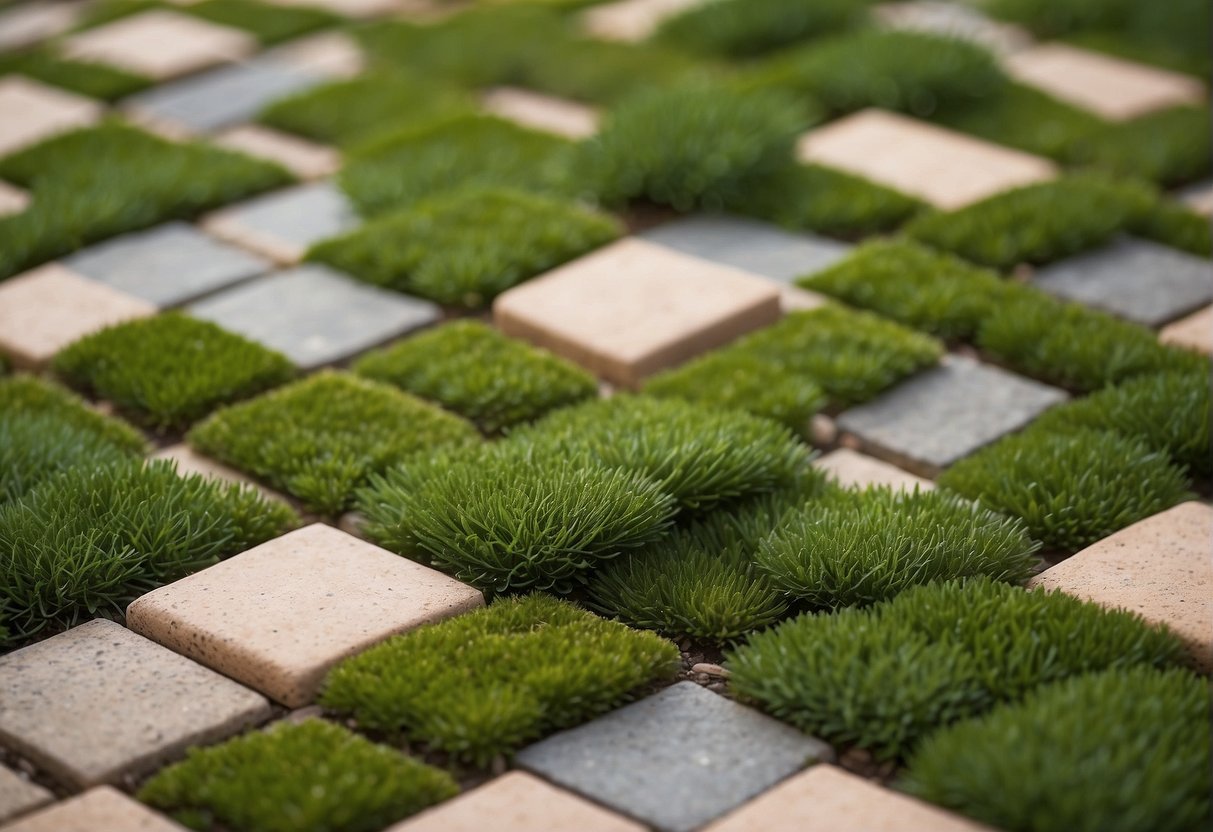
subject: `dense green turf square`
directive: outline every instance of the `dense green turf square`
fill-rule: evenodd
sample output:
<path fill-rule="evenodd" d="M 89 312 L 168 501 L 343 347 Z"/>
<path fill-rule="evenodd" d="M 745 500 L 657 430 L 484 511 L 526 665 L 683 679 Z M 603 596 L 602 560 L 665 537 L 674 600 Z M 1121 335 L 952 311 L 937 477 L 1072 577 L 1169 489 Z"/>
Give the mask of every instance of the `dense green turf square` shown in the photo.
<path fill-rule="evenodd" d="M 58 421 L 97 436 L 118 447 L 135 454 L 144 454 L 148 448 L 147 441 L 138 431 L 119 419 L 105 415 L 91 408 L 79 397 L 56 384 L 29 375 L 16 375 L 0 379 L 0 413 L 24 413 L 34 415 L 47 415 Z"/>
<path fill-rule="evenodd" d="M 112 402 L 136 419 L 160 430 L 181 430 L 221 405 L 242 399 L 289 380 L 294 374 L 293 366 L 284 356 L 215 325 L 173 311 L 157 316 L 112 326 L 77 341 L 56 354 L 52 366 L 55 372 L 75 386 Z"/>
<path fill-rule="evenodd" d="M 483 766 L 500 754 L 510 754 L 528 742 L 552 732 L 585 722 L 622 704 L 646 684 L 671 678 L 679 666 L 678 648 L 653 634 L 633 631 L 621 624 L 605 621 L 570 604 L 537 594 L 518 599 L 503 599 L 486 608 L 397 636 L 339 665 L 328 677 L 320 702 L 327 708 L 352 715 L 363 728 L 404 733 L 407 737 Z"/>
<path fill-rule="evenodd" d="M 270 45 L 341 23 L 343 18 L 324 9 L 302 5 L 267 4 L 253 0 L 204 0 L 182 6 L 182 11 L 214 23 L 248 31 L 264 45 Z"/>
<path fill-rule="evenodd" d="M 1066 160 L 1079 165 L 1090 165 L 1117 173 L 1136 176 L 1166 185 L 1176 185 L 1208 177 L 1213 170 L 1213 160 L 1208 150 L 1213 141 L 1213 114 L 1208 107 L 1190 106 L 1164 110 L 1098 130 L 1093 130 L 1076 140 L 1069 148 Z"/>
<path fill-rule="evenodd" d="M 196 448 L 301 499 L 308 508 L 332 516 L 350 505 L 354 489 L 365 482 L 370 474 L 380 472 L 412 455 L 446 445 L 473 442 L 479 435 L 469 422 L 390 386 L 336 372 L 324 371 L 255 399 L 220 410 L 192 428 L 186 439 Z"/>
<path fill-rule="evenodd" d="M 240 832 L 378 832 L 387 825 L 455 796 L 460 789 L 450 775 L 383 745 L 376 744 L 337 725 L 315 718 L 296 723 L 286 722 L 212 746 L 191 749 L 186 759 L 159 772 L 138 791 L 138 798 L 196 828 L 222 828 Z"/>
<path fill-rule="evenodd" d="M 131 458 L 131 451 L 114 444 L 102 435 L 58 418 L 52 413 L 0 409 L 0 504 L 16 499 L 61 471 L 76 467 L 98 467 L 116 463 Z"/>
<path fill-rule="evenodd" d="M 323 262 L 357 278 L 450 306 L 478 309 L 509 288 L 618 238 L 624 231 L 615 219 L 570 201 L 517 191 L 471 189 L 432 197 L 406 210 L 376 218 L 348 234 L 319 243 L 308 252 L 308 259 Z"/>
<path fill-rule="evenodd" d="M 492 434 L 521 423 L 532 421 L 552 410 L 591 398 L 597 394 L 597 380 L 584 370 L 548 352 L 504 336 L 490 326 L 473 320 L 447 324 L 401 341 L 385 349 L 368 354 L 355 363 L 354 371 L 362 376 L 390 384 L 437 403 L 475 423 L 484 432 Z"/>
<path fill-rule="evenodd" d="M 108 65 L 59 58 L 46 49 L 0 55 L 0 77 L 10 73 L 18 73 L 50 85 L 57 86 L 88 97 L 109 101 L 113 101 L 143 89 L 152 83 L 151 79 Z"/>
<path fill-rule="evenodd" d="M 691 52 L 737 58 L 753 57 L 804 40 L 863 25 L 872 0 L 818 0 L 809 4 L 799 0 L 721 0 L 717 2 L 697 4 L 663 22 L 656 36 L 661 40 Z"/>

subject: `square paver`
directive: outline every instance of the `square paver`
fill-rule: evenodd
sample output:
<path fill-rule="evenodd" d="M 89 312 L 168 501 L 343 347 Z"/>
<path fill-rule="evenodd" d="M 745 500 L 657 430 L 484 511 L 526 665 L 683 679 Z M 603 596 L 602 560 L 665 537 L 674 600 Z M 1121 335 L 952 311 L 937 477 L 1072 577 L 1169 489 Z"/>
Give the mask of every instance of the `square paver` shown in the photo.
<path fill-rule="evenodd" d="M 258 489 L 265 497 L 283 502 L 288 502 L 284 496 L 266 487 L 237 471 L 198 452 L 186 444 L 178 443 L 161 449 L 150 455 L 149 460 L 164 460 L 175 462 L 178 476 L 199 475 L 206 479 Z"/>
<path fill-rule="evenodd" d="M 115 323 L 153 314 L 158 310 L 155 305 L 79 275 L 57 263 L 51 263 L 0 283 L 0 353 L 7 354 L 18 367 L 39 368 L 48 361 L 63 347 L 83 336 Z"/>
<path fill-rule="evenodd" d="M 708 0 L 618 0 L 611 3 L 595 6 L 582 15 L 582 27 L 587 33 L 599 39 L 629 42 L 643 41 L 654 33 L 663 21 L 695 6 L 702 4 Z"/>
<path fill-rule="evenodd" d="M 1209 95 L 1204 84 L 1189 76 L 1060 43 L 1046 43 L 1008 56 L 1003 64 L 1010 76 L 1022 83 L 1038 88 L 1056 98 L 1109 120 L 1123 121 L 1165 108 L 1187 104 L 1200 104 Z"/>
<path fill-rule="evenodd" d="M 50 791 L 5 767 L 0 766 L 0 823 L 24 814 L 52 802 L 55 798 Z"/>
<path fill-rule="evenodd" d="M 200 224 L 210 233 L 285 264 L 298 263 L 313 243 L 351 230 L 360 223 L 353 206 L 337 186 L 329 180 L 294 187 L 264 195 L 226 208 L 207 216 Z"/>
<path fill-rule="evenodd" d="M 798 156 L 803 161 L 843 170 L 918 198 L 944 210 L 958 209 L 1006 190 L 1052 179 L 1057 175 L 1057 167 L 1050 161 L 873 107 L 805 133 L 798 144 Z"/>
<path fill-rule="evenodd" d="M 911 0 L 907 2 L 886 3 L 873 7 L 872 14 L 878 24 L 890 29 L 921 32 L 964 40 L 981 46 L 996 54 L 1006 55 L 1032 45 L 1032 36 L 1022 27 L 993 20 L 978 9 L 952 0 Z"/>
<path fill-rule="evenodd" d="M 102 114 L 102 105 L 97 101 L 16 75 L 0 78 L 0 158 L 59 133 L 89 125 L 97 121 Z"/>
<path fill-rule="evenodd" d="M 974 822 L 847 772 L 833 765 L 821 764 L 794 776 L 718 822 L 706 827 L 704 832 L 839 832 L 977 832 L 988 828 Z"/>
<path fill-rule="evenodd" d="M 628 237 L 499 295 L 493 306 L 495 320 L 504 333 L 526 339 L 583 365 L 612 383 L 635 388 L 645 376 L 682 362 L 748 332 L 776 321 L 781 313 L 778 287 L 762 277 L 693 257 L 644 240 Z"/>
<path fill-rule="evenodd" d="M 75 789 L 115 781 L 127 776 L 137 776 L 181 755 L 192 745 L 214 742 L 269 717 L 270 705 L 262 696 L 111 621 L 99 619 L 0 657 L 0 740 Z"/>
<path fill-rule="evenodd" d="M 342 163 L 339 151 L 334 148 L 314 143 L 300 137 L 257 125 L 241 125 L 227 130 L 214 137 L 213 142 L 219 146 L 279 164 L 301 179 L 308 180 L 324 178 L 335 173 Z"/>
<path fill-rule="evenodd" d="M 168 10 L 150 10 L 76 34 L 63 41 L 60 49 L 66 57 L 110 65 L 158 80 L 166 80 L 221 64 L 237 61 L 254 53 L 259 46 L 253 35 L 241 30 L 205 21 L 196 17 Z"/>
<path fill-rule="evenodd" d="M 290 707 L 302 707 L 314 699 L 327 672 L 334 664 L 394 634 L 465 612 L 484 603 L 481 592 L 445 575 L 324 524 L 313 524 L 268 542 L 137 599 L 127 610 L 128 626 L 142 634 L 242 682 Z"/>
<path fill-rule="evenodd" d="M 28 206 L 30 198 L 28 193 L 22 189 L 0 180 L 0 217 L 19 213 L 25 210 Z"/>
<path fill-rule="evenodd" d="M 595 134 L 599 126 L 599 114 L 595 109 L 580 103 L 514 87 L 498 87 L 488 91 L 483 98 L 483 106 L 488 112 L 527 127 L 563 136 L 575 141 L 587 138 Z"/>
<path fill-rule="evenodd" d="M 73 798 L 30 815 L 2 828 L 2 832 L 104 832 L 186 832 L 185 828 L 109 786 L 100 786 Z"/>
<path fill-rule="evenodd" d="M 1213 265 L 1208 258 L 1199 257 L 1148 241 L 1122 238 L 1103 248 L 1057 263 L 1037 272 L 1033 282 L 1042 289 L 1059 297 L 1102 309 L 1124 318 L 1152 327 L 1159 326 L 1213 301 Z"/>
<path fill-rule="evenodd" d="M 341 32 L 324 32 L 288 42 L 265 53 L 267 58 L 333 78 L 347 78 L 360 74 L 366 67 L 365 55 L 355 39 L 348 34 Z M 303 5 L 315 5 L 309 0 Z"/>
<path fill-rule="evenodd" d="M 582 726 L 558 734 L 523 750 L 516 758 L 520 766 L 587 797 L 666 832 L 682 832 L 696 828 L 747 801 L 808 764 L 833 757 L 830 746 L 787 725 L 690 682 L 682 682 Z"/>
<path fill-rule="evenodd" d="M 439 321 L 442 312 L 436 305 L 365 284 L 322 266 L 308 265 L 271 275 L 219 293 L 189 307 L 188 312 L 280 352 L 302 369 L 311 369 L 340 361 L 418 328 Z"/>
<path fill-rule="evenodd" d="M 866 488 L 870 486 L 887 486 L 896 490 L 934 490 L 935 484 L 930 480 L 924 479 L 883 461 L 844 447 L 836 449 L 814 461 L 814 466 L 825 472 L 829 479 L 846 488 Z"/>
<path fill-rule="evenodd" d="M 1197 502 L 1187 502 L 1123 529 L 1041 573 L 1030 582 L 1031 586 L 1060 590 L 1107 606 L 1132 610 L 1150 622 L 1165 624 L 1186 640 L 1203 673 L 1213 672 L 1213 561 L 1210 557 L 1210 544 L 1213 540 L 1213 507 Z"/>
<path fill-rule="evenodd" d="M 321 8 L 337 14 L 356 19 L 385 15 L 396 10 L 401 4 L 401 0 L 266 0 L 271 4 L 289 7 L 294 6 L 309 8 Z"/>
<path fill-rule="evenodd" d="M 66 31 L 75 24 L 84 8 L 85 3 L 62 0 L 37 0 L 30 2 L 7 6 L 0 13 L 0 53 L 19 50 Z"/>
<path fill-rule="evenodd" d="M 1024 427 L 1046 409 L 1067 399 L 1062 391 L 964 357 L 949 356 L 939 366 L 911 378 L 872 401 L 842 413 L 837 422 L 840 430 L 853 435 L 868 453 L 891 460 L 899 466 L 932 477 L 951 464 L 1007 434 Z"/>
<path fill-rule="evenodd" d="M 496 778 L 484 785 L 389 828 L 386 832 L 486 832 L 536 832 L 540 830 L 576 830 L 580 832 L 645 832 L 646 828 L 562 789 L 557 788 L 525 772 L 513 771 Z"/>
<path fill-rule="evenodd" d="M 1160 333 L 1160 340 L 1166 343 L 1187 348 L 1213 356 L 1213 306 L 1209 306 L 1193 314 L 1164 327 Z"/>
<path fill-rule="evenodd" d="M 186 223 L 175 221 L 144 231 L 123 235 L 82 250 L 64 260 L 63 265 L 78 274 L 152 303 L 161 308 L 177 305 L 243 281 L 273 269 L 269 261 L 214 239 Z"/>

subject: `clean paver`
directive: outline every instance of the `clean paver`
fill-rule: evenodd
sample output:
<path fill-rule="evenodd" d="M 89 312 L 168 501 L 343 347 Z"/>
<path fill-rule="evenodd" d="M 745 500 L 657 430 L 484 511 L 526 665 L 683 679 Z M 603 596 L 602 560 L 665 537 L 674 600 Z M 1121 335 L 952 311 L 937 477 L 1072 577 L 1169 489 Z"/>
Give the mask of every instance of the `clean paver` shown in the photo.
<path fill-rule="evenodd" d="M 351 230 L 359 224 L 355 210 L 343 193 L 330 180 L 302 185 L 271 193 L 220 210 L 205 217 L 201 224 L 209 233 L 254 251 L 284 264 L 298 263 L 312 244 Z"/>
<path fill-rule="evenodd" d="M 1149 621 L 1165 624 L 1187 641 L 1195 659 L 1205 674 L 1213 671 L 1213 561 L 1210 557 L 1210 545 L 1213 540 L 1213 508 L 1198 502 L 1187 502 L 1127 527 L 1041 573 L 1029 582 L 1032 586 L 1060 590 L 1111 607 L 1130 609 Z"/>
<path fill-rule="evenodd" d="M 128 627 L 242 682 L 292 708 L 307 705 L 316 697 L 325 674 L 334 664 L 391 635 L 462 613 L 483 604 L 482 593 L 441 573 L 325 525 L 313 523 L 136 599 L 127 610 Z"/>
<path fill-rule="evenodd" d="M 745 802 L 812 762 L 832 758 L 830 746 L 787 725 L 690 682 L 683 682 L 575 729 L 560 733 L 521 751 L 516 759 L 520 766 L 587 797 L 667 832 L 682 832 L 696 828 Z"/>
<path fill-rule="evenodd" d="M 32 782 L 6 767 L 0 766 L 0 824 L 54 801 L 54 795 L 48 790 L 37 784 Z"/>
<path fill-rule="evenodd" d="M 599 115 L 595 109 L 580 103 L 514 87 L 496 87 L 484 94 L 483 105 L 488 112 L 527 127 L 564 136 L 573 140 L 582 140 L 596 133 L 599 125 Z"/>
<path fill-rule="evenodd" d="M 217 741 L 270 717 L 270 705 L 262 696 L 111 621 L 99 619 L 0 657 L 0 740 L 73 788 L 83 788 L 146 773 L 163 763 L 183 755 L 189 746 Z"/>
<path fill-rule="evenodd" d="M 185 828 L 146 807 L 109 786 L 100 786 L 64 802 L 24 817 L 11 824 L 0 828 L 0 832 L 185 832 Z"/>
<path fill-rule="evenodd" d="M 0 217 L 18 213 L 25 210 L 29 203 L 29 194 L 25 191 L 4 181 L 0 181 Z"/>
<path fill-rule="evenodd" d="M 884 3 L 873 8 L 872 14 L 879 24 L 891 29 L 922 32 L 969 41 L 998 54 L 1008 54 L 1029 47 L 1032 42 L 1031 35 L 1021 27 L 993 20 L 978 9 L 949 0 L 910 0 L 910 2 Z"/>
<path fill-rule="evenodd" d="M 1190 104 L 1199 104 L 1207 98 L 1208 92 L 1204 84 L 1189 76 L 1060 43 L 1047 43 L 1010 55 L 1004 62 L 1007 73 L 1022 83 L 1036 87 L 1056 98 L 1112 121 L 1127 120 L 1169 107 Z"/>
<path fill-rule="evenodd" d="M 876 784 L 832 765 L 822 764 L 794 776 L 718 822 L 706 827 L 704 832 L 750 832 L 757 829 L 766 832 L 977 832 L 988 828 L 969 820 Z"/>
<path fill-rule="evenodd" d="M 702 4 L 708 0 L 619 0 L 608 4 L 595 6 L 582 15 L 582 26 L 587 33 L 599 39 L 629 42 L 643 41 L 654 33 L 663 21 L 695 6 Z"/>
<path fill-rule="evenodd" d="M 1213 355 L 1213 306 L 1209 306 L 1163 328 L 1159 335 L 1162 342 L 1202 352 L 1207 355 Z"/>
<path fill-rule="evenodd" d="M 608 381 L 633 388 L 647 375 L 677 364 L 753 330 L 777 321 L 781 311 L 778 287 L 762 277 L 693 257 L 644 240 L 628 238 L 610 245 L 504 293 L 496 299 L 493 308 L 495 320 L 505 334 L 523 338 L 587 367 Z"/>
<path fill-rule="evenodd" d="M 957 209 L 1009 189 L 1049 180 L 1057 176 L 1057 167 L 1050 161 L 873 107 L 805 133 L 798 144 L 798 155 L 801 161 L 818 164 L 855 174 L 919 198 L 943 210 Z"/>
<path fill-rule="evenodd" d="M 484 785 L 390 828 L 385 832 L 483 832 L 490 829 L 494 832 L 528 832 L 570 830 L 581 832 L 645 832 L 645 827 L 561 789 L 555 787 L 525 772 L 513 771 L 496 778 Z"/>
<path fill-rule="evenodd" d="M 155 305 L 79 275 L 57 263 L 50 263 L 0 283 L 0 354 L 7 354 L 18 367 L 38 368 L 51 359 L 61 348 L 86 335 L 110 325 L 153 314 L 157 311 Z"/>
<path fill-rule="evenodd" d="M 857 438 L 866 452 L 892 461 L 901 467 L 932 477 L 949 465 L 1009 433 L 1023 428 L 1044 410 L 1067 399 L 1065 392 L 961 356 L 949 356 L 939 365 L 904 382 L 874 400 L 845 412 L 837 419 L 840 430 Z"/>
<path fill-rule="evenodd" d="M 100 118 L 103 106 L 97 101 L 17 75 L 0 78 L 0 158 L 62 132 L 90 125 Z"/>
<path fill-rule="evenodd" d="M 299 137 L 258 125 L 240 125 L 224 131 L 214 137 L 214 144 L 279 164 L 301 179 L 308 180 L 324 178 L 336 172 L 341 163 L 340 153 L 334 148 L 314 143 Z"/>
<path fill-rule="evenodd" d="M 907 490 L 932 490 L 936 487 L 932 481 L 917 476 L 888 463 L 847 448 L 839 448 L 815 460 L 814 465 L 825 472 L 829 478 L 845 488 L 865 488 L 871 486 L 888 486 L 894 489 Z"/>
<path fill-rule="evenodd" d="M 164 308 L 181 304 L 272 270 L 272 265 L 269 261 L 217 240 L 184 222 L 174 221 L 148 230 L 120 236 L 82 250 L 62 261 L 73 272 Z"/>
<path fill-rule="evenodd" d="M 259 279 L 222 292 L 190 306 L 188 312 L 280 352 L 302 369 L 312 369 L 345 359 L 418 328 L 439 321 L 442 311 L 433 304 L 362 283 L 322 266 L 307 265 Z"/>
<path fill-rule="evenodd" d="M 1101 309 L 1142 324 L 1154 327 L 1162 325 L 1213 301 L 1213 265 L 1208 258 L 1199 257 L 1148 241 L 1122 237 L 1108 246 L 1052 265 L 1038 272 L 1033 280 L 1039 287 L 1054 295 Z"/>

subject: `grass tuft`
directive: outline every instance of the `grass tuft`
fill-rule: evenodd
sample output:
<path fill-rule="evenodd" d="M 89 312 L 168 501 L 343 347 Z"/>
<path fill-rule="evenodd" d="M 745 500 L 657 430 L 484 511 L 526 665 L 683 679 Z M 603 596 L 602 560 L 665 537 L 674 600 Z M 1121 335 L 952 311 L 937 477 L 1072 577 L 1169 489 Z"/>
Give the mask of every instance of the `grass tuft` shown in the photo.
<path fill-rule="evenodd" d="M 664 22 L 657 33 L 659 39 L 681 49 L 696 53 L 734 58 L 752 57 L 808 39 L 862 25 L 872 0 L 819 0 L 810 4 L 797 0 L 719 0 L 715 2 L 696 5 Z"/>
<path fill-rule="evenodd" d="M 16 375 L 8 378 L 0 378 L 0 413 L 44 414 L 72 427 L 97 436 L 126 451 L 142 455 L 148 451 L 148 443 L 138 431 L 119 419 L 107 416 L 91 408 L 79 397 L 57 384 L 28 375 Z"/>

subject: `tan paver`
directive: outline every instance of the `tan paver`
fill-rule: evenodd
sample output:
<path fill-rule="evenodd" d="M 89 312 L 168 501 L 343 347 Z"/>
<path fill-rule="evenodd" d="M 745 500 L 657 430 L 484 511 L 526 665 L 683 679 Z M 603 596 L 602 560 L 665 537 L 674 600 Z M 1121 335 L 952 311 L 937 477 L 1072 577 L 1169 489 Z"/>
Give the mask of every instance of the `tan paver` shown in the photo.
<path fill-rule="evenodd" d="M 281 60 L 299 68 L 312 71 L 335 78 L 349 78 L 362 72 L 366 64 L 365 56 L 357 42 L 349 35 L 339 32 L 327 32 L 292 41 L 285 45 L 276 48 L 270 53 L 276 61 Z"/>
<path fill-rule="evenodd" d="M 336 172 L 341 163 L 340 153 L 334 148 L 314 143 L 293 135 L 257 125 L 243 125 L 228 130 L 215 137 L 214 143 L 220 146 L 280 164 L 301 179 L 308 180 L 323 178 Z"/>
<path fill-rule="evenodd" d="M 86 126 L 98 120 L 102 112 L 102 105 L 97 101 L 16 75 L 0 78 L 0 158 L 62 132 Z"/>
<path fill-rule="evenodd" d="M 780 287 L 767 279 L 677 252 L 665 247 L 630 237 L 608 246 L 499 295 L 493 307 L 495 321 L 505 334 L 523 338 L 579 363 L 609 381 L 634 388 L 645 376 L 682 362 L 748 332 L 776 321 L 780 314 Z"/>
<path fill-rule="evenodd" d="M 39 368 L 63 347 L 81 337 L 109 325 L 136 318 L 154 314 L 157 310 L 155 305 L 79 275 L 57 263 L 50 263 L 0 283 L 0 353 L 7 354 L 18 367 Z"/>
<path fill-rule="evenodd" d="M 575 140 L 582 140 L 596 133 L 599 125 L 599 113 L 593 108 L 570 100 L 558 98 L 515 87 L 500 87 L 489 90 L 485 95 L 483 101 L 485 109 L 494 114 L 524 126 L 560 135 Z"/>
<path fill-rule="evenodd" d="M 1047 43 L 1008 56 L 1003 62 L 1008 74 L 1022 83 L 1038 88 L 1052 96 L 1109 120 L 1123 121 L 1169 107 L 1202 102 L 1208 94 L 1204 84 L 1189 76 L 1060 43 Z"/>
<path fill-rule="evenodd" d="M 851 832 L 979 832 L 987 827 L 879 785 L 830 764 L 819 764 L 789 779 L 706 828 L 703 832 Z"/>
<path fill-rule="evenodd" d="M 1030 586 L 1057 589 L 1111 607 L 1124 608 L 1138 613 L 1148 621 L 1166 624 L 1187 641 L 1195 659 L 1205 672 L 1213 672 L 1213 508 L 1198 502 L 1187 502 L 1134 524 L 1094 544 L 1031 579 Z"/>
<path fill-rule="evenodd" d="M 339 15 L 357 19 L 384 15 L 394 11 L 401 5 L 399 0 L 266 0 L 272 4 L 287 7 L 293 7 L 322 8 Z"/>
<path fill-rule="evenodd" d="M 821 294 L 794 286 L 780 285 L 781 307 L 784 313 L 795 311 L 806 311 L 819 308 L 828 304 L 830 300 Z"/>
<path fill-rule="evenodd" d="M 101 786 L 64 802 L 27 816 L 11 824 L 0 828 L 0 832 L 187 832 L 183 827 L 109 786 Z"/>
<path fill-rule="evenodd" d="M 270 717 L 270 705 L 262 696 L 111 621 L 98 619 L 0 657 L 0 740 L 74 789 L 115 782 L 128 775 L 138 776 L 180 756 L 192 745 L 217 741 Z"/>
<path fill-rule="evenodd" d="M 0 12 L 0 53 L 19 50 L 66 31 L 75 24 L 86 4 L 77 0 L 36 0 L 32 2 L 15 5 Z"/>
<path fill-rule="evenodd" d="M 26 191 L 4 181 L 0 181 L 0 217 L 23 212 L 28 205 L 30 197 Z"/>
<path fill-rule="evenodd" d="M 207 479 L 257 488 L 264 496 L 284 502 L 288 502 L 286 497 L 257 483 L 243 474 L 219 462 L 201 454 L 185 444 L 176 444 L 160 449 L 148 457 L 153 460 L 169 460 L 176 463 L 178 475 L 198 474 Z"/>
<path fill-rule="evenodd" d="M 393 634 L 464 612 L 483 604 L 482 593 L 447 576 L 323 524 L 314 524 L 290 533 L 143 596 L 128 607 L 127 622 L 132 629 L 248 685 L 289 706 L 300 707 L 314 700 L 326 672 L 337 662 Z"/>
<path fill-rule="evenodd" d="M 906 2 L 883 3 L 872 8 L 872 14 L 878 25 L 897 30 L 917 31 L 961 39 L 980 45 L 997 54 L 1008 54 L 1026 48 L 1032 44 L 1031 34 L 1022 27 L 993 20 L 976 8 L 949 0 L 910 0 Z"/>
<path fill-rule="evenodd" d="M 577 830 L 581 832 L 645 832 L 645 827 L 524 772 L 514 771 L 499 777 L 480 787 L 389 828 L 386 832 L 486 832 L 538 832 L 542 830 Z"/>
<path fill-rule="evenodd" d="M 589 34 L 599 39 L 632 42 L 641 41 L 652 35 L 664 20 L 707 1 L 705 0 L 621 0 L 593 7 L 582 15 L 582 28 Z"/>
<path fill-rule="evenodd" d="M 30 812 L 53 801 L 55 796 L 48 790 L 37 784 L 30 781 L 8 768 L 0 766 L 0 823 Z"/>
<path fill-rule="evenodd" d="M 1057 175 L 1057 167 L 1047 160 L 873 107 L 806 133 L 799 142 L 798 155 L 802 161 L 832 167 L 864 177 L 923 200 L 941 209 L 952 210 L 976 202 L 1008 189 L 1048 180 Z"/>
<path fill-rule="evenodd" d="M 828 477 L 844 487 L 852 487 L 861 488 L 884 485 L 897 489 L 912 490 L 916 487 L 922 490 L 934 490 L 935 484 L 930 480 L 919 477 L 890 464 L 848 448 L 838 448 L 815 461 L 815 466 L 826 472 Z"/>
<path fill-rule="evenodd" d="M 1213 306 L 1208 306 L 1163 328 L 1160 333 L 1160 340 L 1167 343 L 1195 350 L 1208 355 L 1213 355 Z"/>
<path fill-rule="evenodd" d="M 254 53 L 258 47 L 256 39 L 249 33 L 170 10 L 150 10 L 69 37 L 62 44 L 62 53 L 71 58 L 97 62 L 126 69 L 159 80 L 169 79 L 220 64 L 239 60 Z"/>

